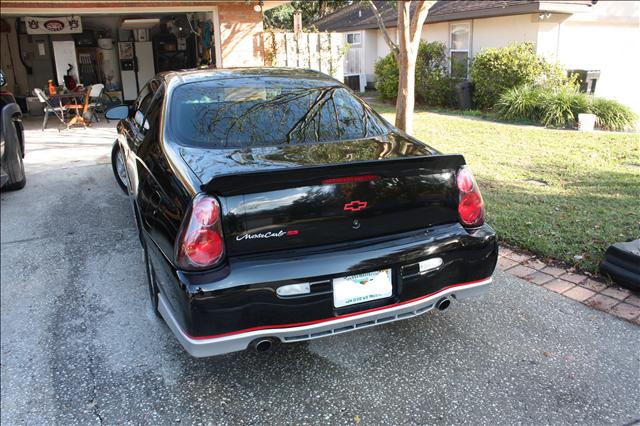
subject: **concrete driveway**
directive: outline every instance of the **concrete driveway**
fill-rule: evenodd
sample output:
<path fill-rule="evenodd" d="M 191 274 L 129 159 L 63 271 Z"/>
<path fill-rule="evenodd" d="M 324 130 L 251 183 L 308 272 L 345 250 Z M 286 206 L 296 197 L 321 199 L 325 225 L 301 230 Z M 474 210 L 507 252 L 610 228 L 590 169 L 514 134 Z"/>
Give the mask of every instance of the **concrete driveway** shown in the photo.
<path fill-rule="evenodd" d="M 625 425 L 640 420 L 640 328 L 541 288 L 498 272 L 491 292 L 482 299 L 455 304 L 445 312 L 430 313 L 414 319 L 302 344 L 288 345 L 271 354 L 238 353 L 211 359 L 195 359 L 187 355 L 150 309 L 141 252 L 135 236 L 129 203 L 112 178 L 109 154 L 116 131 L 104 122 L 90 130 L 40 131 L 35 121 L 27 133 L 27 186 L 21 191 L 1 194 L 1 392 L 2 424 L 272 424 L 562 424 Z"/>

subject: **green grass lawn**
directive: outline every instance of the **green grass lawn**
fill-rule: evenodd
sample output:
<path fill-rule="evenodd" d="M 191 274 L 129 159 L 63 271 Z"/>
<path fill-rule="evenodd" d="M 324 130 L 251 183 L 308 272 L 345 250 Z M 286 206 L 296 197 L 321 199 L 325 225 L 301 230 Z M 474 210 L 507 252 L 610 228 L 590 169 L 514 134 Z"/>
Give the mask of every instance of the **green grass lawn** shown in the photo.
<path fill-rule="evenodd" d="M 487 205 L 487 220 L 498 232 L 500 239 L 543 256 L 560 260 L 594 273 L 605 250 L 610 243 L 640 236 L 640 134 L 587 133 L 510 125 L 481 120 L 417 111 L 414 115 L 414 136 L 444 153 L 462 153 L 475 174 Z M 393 123 L 394 106 L 375 104 L 376 109 Z"/>

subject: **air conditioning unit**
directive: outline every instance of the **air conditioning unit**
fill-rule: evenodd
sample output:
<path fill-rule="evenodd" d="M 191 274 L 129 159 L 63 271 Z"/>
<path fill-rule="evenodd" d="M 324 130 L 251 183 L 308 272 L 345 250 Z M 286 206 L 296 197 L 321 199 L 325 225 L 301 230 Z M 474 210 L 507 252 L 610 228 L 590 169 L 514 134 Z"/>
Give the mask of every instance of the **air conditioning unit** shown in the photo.
<path fill-rule="evenodd" d="M 348 87 L 357 92 L 364 93 L 365 91 L 367 81 L 366 80 L 366 74 L 350 74 L 348 75 L 344 75 L 344 84 Z"/>
<path fill-rule="evenodd" d="M 595 92 L 597 82 L 600 76 L 600 70 L 594 70 L 575 69 L 566 71 L 570 77 L 571 76 L 578 75 L 579 91 L 585 93 L 590 94 L 594 94 Z"/>

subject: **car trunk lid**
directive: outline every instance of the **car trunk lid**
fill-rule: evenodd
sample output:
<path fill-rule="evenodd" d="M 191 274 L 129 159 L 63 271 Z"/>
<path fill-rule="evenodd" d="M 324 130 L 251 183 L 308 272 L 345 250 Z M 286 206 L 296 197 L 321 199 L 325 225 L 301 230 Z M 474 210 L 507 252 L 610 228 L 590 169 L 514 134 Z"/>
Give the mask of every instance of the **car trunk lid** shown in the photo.
<path fill-rule="evenodd" d="M 461 155 L 442 155 L 426 146 L 394 134 L 382 137 L 342 142 L 234 150 L 216 155 L 203 155 L 200 149 L 189 148 L 181 151 L 183 157 L 204 183 L 202 191 L 218 196 L 222 206 L 225 241 L 229 256 L 323 245 L 393 234 L 457 221 L 457 194 L 455 175 L 457 168 L 465 163 Z M 216 174 L 221 168 L 235 173 Z M 215 167 L 222 162 L 226 167 Z"/>

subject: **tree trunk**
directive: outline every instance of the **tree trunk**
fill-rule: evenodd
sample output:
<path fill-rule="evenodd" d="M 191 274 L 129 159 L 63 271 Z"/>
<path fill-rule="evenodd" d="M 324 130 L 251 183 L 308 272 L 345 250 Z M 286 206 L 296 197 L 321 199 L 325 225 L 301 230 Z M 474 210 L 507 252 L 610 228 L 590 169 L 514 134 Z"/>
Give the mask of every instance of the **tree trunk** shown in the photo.
<path fill-rule="evenodd" d="M 409 134 L 412 134 L 413 128 L 413 122 L 412 118 L 414 110 L 415 98 L 415 72 L 416 60 L 405 53 L 399 54 L 399 65 L 400 71 L 398 89 L 398 94 L 396 106 L 396 115 L 395 126 Z"/>
<path fill-rule="evenodd" d="M 395 126 L 409 134 L 413 132 L 413 116 L 415 101 L 415 73 L 416 63 L 422 29 L 429 10 L 436 1 L 417 1 L 413 16 L 411 16 L 411 1 L 403 0 L 397 0 L 397 33 L 398 45 L 394 42 L 388 33 L 382 17 L 374 1 L 370 0 L 369 3 L 387 44 L 397 60 L 399 69 L 399 78 Z"/>
<path fill-rule="evenodd" d="M 415 69 L 416 57 L 411 45 L 410 10 L 411 2 L 407 1 L 397 1 L 398 15 L 398 31 L 399 51 L 396 56 L 399 68 L 399 75 L 398 94 L 396 106 L 396 115 L 395 126 L 409 134 L 412 132 L 412 117 L 414 108 L 415 96 Z"/>

